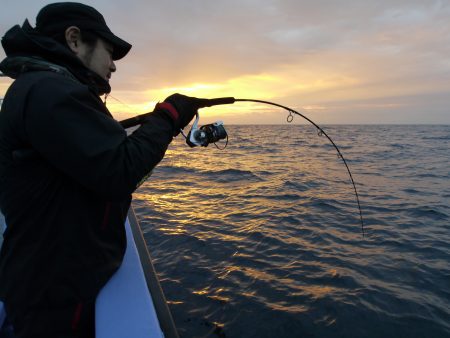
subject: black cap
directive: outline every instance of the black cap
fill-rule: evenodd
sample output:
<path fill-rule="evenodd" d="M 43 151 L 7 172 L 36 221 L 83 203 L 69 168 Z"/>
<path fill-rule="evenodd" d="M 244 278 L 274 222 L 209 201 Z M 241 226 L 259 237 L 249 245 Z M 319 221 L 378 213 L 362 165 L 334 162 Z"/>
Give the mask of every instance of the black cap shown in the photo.
<path fill-rule="evenodd" d="M 80 3 L 72 2 L 62 2 L 47 5 L 41 9 L 36 18 L 36 29 L 40 32 L 47 35 L 51 35 L 63 32 L 70 26 L 75 26 L 83 30 L 93 32 L 106 41 L 112 44 L 114 48 L 113 55 L 113 60 L 118 60 L 124 57 L 131 49 L 132 45 L 113 34 L 107 25 L 105 20 L 101 13 L 92 7 Z"/>

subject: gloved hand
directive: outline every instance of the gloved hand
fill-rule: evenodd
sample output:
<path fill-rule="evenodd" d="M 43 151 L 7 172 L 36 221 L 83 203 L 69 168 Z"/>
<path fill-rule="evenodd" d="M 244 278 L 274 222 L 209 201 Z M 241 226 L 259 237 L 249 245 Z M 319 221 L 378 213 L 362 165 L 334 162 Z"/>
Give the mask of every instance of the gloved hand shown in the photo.
<path fill-rule="evenodd" d="M 197 98 L 183 95 L 176 93 L 166 98 L 163 102 L 170 103 L 174 107 L 178 114 L 178 118 L 175 124 L 177 129 L 175 134 L 178 134 L 179 130 L 184 128 L 193 119 L 197 112 L 200 107 L 199 103 L 201 100 Z"/>

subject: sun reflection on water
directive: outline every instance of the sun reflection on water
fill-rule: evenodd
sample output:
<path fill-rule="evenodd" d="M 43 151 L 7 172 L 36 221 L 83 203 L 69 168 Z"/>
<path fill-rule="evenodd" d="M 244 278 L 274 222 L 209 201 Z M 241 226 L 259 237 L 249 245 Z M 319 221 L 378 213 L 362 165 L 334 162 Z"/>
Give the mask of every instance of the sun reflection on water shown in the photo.
<path fill-rule="evenodd" d="M 444 244 L 431 248 L 428 235 L 434 228 L 430 228 L 417 239 L 410 236 L 411 226 L 397 227 L 395 232 L 388 230 L 399 218 L 399 214 L 409 212 L 420 216 L 413 203 L 403 201 L 398 197 L 399 189 L 412 189 L 397 178 L 384 175 L 377 159 L 389 156 L 396 164 L 401 162 L 387 151 L 388 145 L 379 143 L 361 150 L 354 146 L 356 128 L 347 127 L 347 133 L 336 133 L 337 127 L 328 128 L 349 162 L 362 197 L 362 205 L 372 233 L 363 240 L 353 190 L 344 166 L 331 147 L 311 129 L 304 126 L 267 127 L 257 126 L 229 127 L 230 145 L 222 152 L 213 147 L 190 149 L 179 139 L 169 148 L 166 157 L 134 197 L 149 246 L 156 259 L 155 266 L 163 272 L 163 287 L 171 292 L 167 296 L 180 326 L 187 329 L 185 318 L 201 317 L 209 324 L 209 333 L 202 331 L 204 337 L 210 335 L 215 323 L 221 323 L 225 332 L 233 332 L 233 328 L 246 329 L 238 323 L 253 323 L 256 317 L 258 322 L 286 328 L 284 332 L 304 332 L 306 324 L 314 332 L 319 326 L 326 337 L 335 329 L 352 322 L 364 308 L 365 314 L 374 314 L 379 317 L 392 313 L 391 301 L 402 299 L 432 307 L 426 295 L 407 289 L 397 281 L 415 280 L 412 276 L 434 268 L 433 277 L 447 267 L 442 259 L 428 261 L 427 266 L 421 265 L 422 257 L 432 251 L 443 252 Z M 420 248 L 418 256 L 406 249 L 415 242 Z M 368 153 L 375 158 L 358 169 L 366 159 Z M 373 198 L 370 205 L 363 203 L 369 194 Z M 406 156 L 402 147 L 396 156 Z M 428 190 L 418 179 L 419 189 Z M 203 336 L 197 332 L 186 336 Z M 386 197 L 386 189 L 394 191 Z M 378 129 L 373 129 L 373 135 L 378 135 Z M 438 215 L 425 212 L 430 217 Z M 389 207 L 382 205 L 388 200 Z M 376 215 L 382 215 L 376 222 Z"/>

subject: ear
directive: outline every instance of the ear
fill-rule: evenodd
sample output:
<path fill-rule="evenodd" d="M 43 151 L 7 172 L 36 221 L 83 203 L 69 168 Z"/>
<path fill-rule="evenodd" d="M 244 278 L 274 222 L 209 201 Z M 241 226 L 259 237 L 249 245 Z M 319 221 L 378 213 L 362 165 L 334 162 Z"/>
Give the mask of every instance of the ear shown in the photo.
<path fill-rule="evenodd" d="M 78 54 L 80 50 L 81 33 L 79 28 L 75 26 L 71 26 L 66 29 L 65 33 L 65 37 L 68 47 L 76 54 Z"/>

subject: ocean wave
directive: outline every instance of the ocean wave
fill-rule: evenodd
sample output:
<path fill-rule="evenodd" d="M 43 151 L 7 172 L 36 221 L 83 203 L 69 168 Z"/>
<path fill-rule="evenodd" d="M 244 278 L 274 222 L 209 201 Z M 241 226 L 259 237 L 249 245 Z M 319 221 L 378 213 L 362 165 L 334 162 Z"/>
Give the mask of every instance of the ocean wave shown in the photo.
<path fill-rule="evenodd" d="M 450 135 L 444 135 L 442 136 L 425 136 L 421 138 L 424 140 L 435 140 L 439 141 L 444 140 L 450 140 Z"/>
<path fill-rule="evenodd" d="M 343 207 L 339 206 L 339 202 L 335 200 L 327 200 L 314 198 L 304 203 L 303 204 L 304 207 L 310 207 L 319 209 L 324 211 L 331 212 L 341 212 L 345 209 Z"/>
<path fill-rule="evenodd" d="M 413 188 L 404 188 L 406 189 L 402 189 L 402 191 L 408 194 L 414 195 L 425 196 L 431 196 L 436 194 L 429 192 L 420 190 Z"/>
<path fill-rule="evenodd" d="M 446 178 L 442 176 L 437 174 L 431 173 L 419 173 L 415 175 L 415 177 L 422 178 Z M 450 177 L 449 175 L 448 175 L 445 176 L 448 178 Z"/>
<path fill-rule="evenodd" d="M 152 255 L 177 326 L 184 337 L 216 337 L 214 323 L 220 323 L 222 337 L 367 337 L 450 337 L 448 300 L 450 296 L 448 281 L 450 277 L 449 219 L 450 215 L 448 183 L 450 154 L 445 146 L 450 127 L 405 126 L 333 126 L 333 134 L 339 135 L 338 147 L 351 150 L 344 153 L 358 184 L 366 236 L 362 237 L 357 206 L 350 184 L 335 182 L 342 177 L 331 171 L 342 169 L 327 162 L 333 148 L 307 128 L 287 126 L 232 126 L 228 132 L 238 141 L 219 153 L 210 148 L 187 152 L 185 143 L 174 140 L 172 157 L 161 165 L 135 195 L 136 212 L 144 219 L 145 237 Z M 293 137 L 293 129 L 302 131 Z"/>
<path fill-rule="evenodd" d="M 196 174 L 199 172 L 198 169 L 190 167 L 180 166 L 176 166 L 160 165 L 154 170 L 154 174 L 158 174 L 169 175 L 174 174 L 178 175 L 183 174 Z"/>
<path fill-rule="evenodd" d="M 306 191 L 311 190 L 324 185 L 325 183 L 321 182 L 317 180 L 313 181 L 312 180 L 304 182 L 305 181 L 293 181 L 290 180 L 283 182 L 283 189 L 287 188 L 288 189 L 293 189 L 302 192 Z"/>
<path fill-rule="evenodd" d="M 230 169 L 223 169 L 225 170 L 213 171 L 214 170 L 203 171 L 202 174 L 208 177 L 213 179 L 218 182 L 223 183 L 242 181 L 246 181 L 257 182 L 264 181 L 259 176 L 248 170 Z"/>
<path fill-rule="evenodd" d="M 449 215 L 443 211 L 427 206 L 422 206 L 420 207 L 407 209 L 406 212 L 407 213 L 413 217 L 421 218 L 426 217 L 424 218 L 429 218 L 435 220 L 445 220 L 449 218 Z"/>

